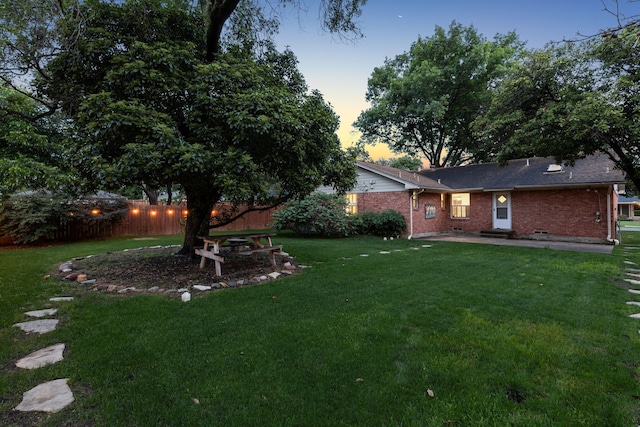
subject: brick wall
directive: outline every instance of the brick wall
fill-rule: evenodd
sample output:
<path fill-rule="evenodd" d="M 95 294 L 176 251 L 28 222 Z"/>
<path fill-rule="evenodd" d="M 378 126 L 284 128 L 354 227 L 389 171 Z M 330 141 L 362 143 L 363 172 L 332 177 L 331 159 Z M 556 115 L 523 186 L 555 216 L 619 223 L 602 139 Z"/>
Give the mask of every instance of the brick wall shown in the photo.
<path fill-rule="evenodd" d="M 588 191 L 584 190 L 511 191 L 512 221 L 512 230 L 521 237 L 541 238 L 558 237 L 588 240 L 603 240 L 607 238 L 607 186 Z M 410 192 L 406 191 L 397 192 L 371 192 L 358 194 L 358 212 L 380 212 L 386 209 L 395 209 L 404 216 L 410 233 L 411 212 L 413 216 L 413 234 L 417 236 L 456 231 L 473 233 L 492 228 L 492 192 L 470 193 L 470 218 L 451 218 L 451 195 L 445 195 L 444 207 L 441 206 L 441 194 L 422 192 L 418 197 L 419 203 L 417 210 L 410 207 Z M 614 234 L 617 215 L 616 206 L 617 195 L 612 191 L 610 208 L 612 220 L 611 229 Z M 425 218 L 425 205 L 435 205 L 435 218 Z M 596 211 L 601 212 L 601 221 L 596 223 Z"/>

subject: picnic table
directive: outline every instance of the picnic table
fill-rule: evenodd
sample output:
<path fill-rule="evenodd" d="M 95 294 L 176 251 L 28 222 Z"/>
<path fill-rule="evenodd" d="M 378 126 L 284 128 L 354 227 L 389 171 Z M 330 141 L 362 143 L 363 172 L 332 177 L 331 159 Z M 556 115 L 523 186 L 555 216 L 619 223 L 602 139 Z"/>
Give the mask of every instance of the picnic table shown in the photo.
<path fill-rule="evenodd" d="M 221 277 L 221 264 L 224 263 L 224 254 L 222 248 L 227 248 L 231 251 L 243 255 L 251 255 L 255 261 L 259 252 L 268 252 L 270 259 L 273 266 L 276 267 L 275 254 L 282 252 L 282 245 L 273 246 L 270 238 L 276 235 L 273 233 L 254 233 L 250 234 L 238 234 L 207 236 L 201 238 L 204 242 L 204 247 L 195 249 L 195 253 L 201 257 L 200 268 L 205 268 L 207 258 L 213 260 L 215 264 L 216 275 Z"/>

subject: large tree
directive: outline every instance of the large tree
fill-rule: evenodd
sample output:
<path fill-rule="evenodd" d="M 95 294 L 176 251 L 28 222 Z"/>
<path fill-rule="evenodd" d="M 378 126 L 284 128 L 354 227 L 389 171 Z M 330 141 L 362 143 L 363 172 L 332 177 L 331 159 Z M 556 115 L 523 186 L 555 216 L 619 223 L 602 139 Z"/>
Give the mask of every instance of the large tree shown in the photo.
<path fill-rule="evenodd" d="M 637 47 L 640 41 L 636 26 L 628 26 L 602 36 L 534 52 L 518 65 L 495 93 L 491 107 L 475 124 L 476 131 L 492 150 L 497 159 L 501 161 L 523 156 L 554 156 L 559 161 L 572 161 L 601 151 L 610 157 L 636 187 L 640 188 L 640 129 L 637 122 L 640 115 L 640 55 Z"/>
<path fill-rule="evenodd" d="M 61 135 L 61 124 L 58 116 L 41 116 L 42 109 L 39 104 L 15 90 L 0 86 L 0 145 L 0 199 L 5 198 L 15 192 L 23 190 L 39 190 L 44 189 L 61 190 L 71 185 L 74 180 L 68 172 L 67 158 L 64 153 Z"/>
<path fill-rule="evenodd" d="M 79 170 L 105 188 L 139 182 L 155 185 L 177 183 L 184 189 L 189 210 L 182 253 L 191 255 L 198 235 L 208 233 L 212 208 L 221 200 L 257 207 L 274 205 L 311 192 L 320 184 L 333 184 L 340 191 L 348 190 L 354 178 L 353 160 L 341 150 L 336 134 L 338 119 L 319 93 L 309 90 L 296 67 L 296 60 L 291 52 L 278 53 L 268 42 L 258 45 L 253 23 L 264 24 L 272 30 L 273 21 L 259 19 L 249 22 L 236 19 L 235 28 L 243 31 L 228 38 L 231 43 L 224 47 L 219 29 L 236 12 L 243 11 L 255 19 L 261 8 L 254 2 L 222 1 L 200 2 L 205 12 L 187 1 L 133 0 L 116 3 L 97 1 L 83 2 L 56 22 L 57 50 L 53 58 L 42 58 L 41 73 L 37 74 L 35 93 L 73 119 L 71 138 L 75 143 Z M 362 0 L 345 1 L 331 0 L 324 3 L 330 13 L 338 17 L 334 24 L 355 19 Z M 219 223 L 233 220 L 234 216 L 215 219 Z"/>
<path fill-rule="evenodd" d="M 372 106 L 362 113 L 354 124 L 362 133 L 362 141 L 368 143 L 386 143 L 395 153 L 422 154 L 434 167 L 453 166 L 473 160 L 478 153 L 476 141 L 472 134 L 470 126 L 473 121 L 490 102 L 490 88 L 503 74 L 520 49 L 521 45 L 515 34 L 496 35 L 494 41 L 488 41 L 472 27 L 465 27 L 454 21 L 447 30 L 437 26 L 433 36 L 416 41 L 407 52 L 385 61 L 384 66 L 375 68 L 369 80 L 366 98 Z"/>

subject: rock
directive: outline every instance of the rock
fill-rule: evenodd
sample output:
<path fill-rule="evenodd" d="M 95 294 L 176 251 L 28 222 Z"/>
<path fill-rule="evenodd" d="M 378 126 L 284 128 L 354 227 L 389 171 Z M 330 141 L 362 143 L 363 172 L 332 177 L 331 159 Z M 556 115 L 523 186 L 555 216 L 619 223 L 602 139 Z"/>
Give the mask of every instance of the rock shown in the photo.
<path fill-rule="evenodd" d="M 98 284 L 100 285 L 96 286 L 96 290 L 100 291 L 104 291 L 108 289 L 110 285 L 111 286 L 113 285 L 105 284 Z"/>
<path fill-rule="evenodd" d="M 63 359 L 63 354 L 66 344 L 63 343 L 50 346 L 37 351 L 17 361 L 16 366 L 23 369 L 35 369 L 64 360 Z"/>
<path fill-rule="evenodd" d="M 188 289 L 186 288 L 180 288 L 176 291 L 179 293 L 183 293 L 188 291 Z"/>
<path fill-rule="evenodd" d="M 161 289 L 157 286 L 152 286 L 154 287 L 149 288 L 147 291 L 151 293 L 155 293 L 159 291 Z"/>
<path fill-rule="evenodd" d="M 60 320 L 54 319 L 42 319 L 44 320 L 39 320 L 17 323 L 12 326 L 17 327 L 28 333 L 32 332 L 36 332 L 41 334 L 49 332 L 55 330 Z"/>
<path fill-rule="evenodd" d="M 272 272 L 267 275 L 273 279 L 276 279 L 282 274 L 278 272 Z"/>
<path fill-rule="evenodd" d="M 285 270 L 281 271 L 281 274 L 286 275 L 292 275 L 295 273 L 292 271 L 288 270 Z"/>
<path fill-rule="evenodd" d="M 640 313 L 635 313 L 637 314 L 633 314 L 628 317 L 630 317 L 636 319 L 640 319 Z"/>
<path fill-rule="evenodd" d="M 236 282 L 237 286 L 242 286 L 247 282 L 243 279 L 241 279 Z"/>
<path fill-rule="evenodd" d="M 28 316 L 41 318 L 42 317 L 54 315 L 58 310 L 56 309 L 41 309 L 43 310 L 38 310 L 26 312 L 24 314 Z"/>
<path fill-rule="evenodd" d="M 199 291 L 207 291 L 212 289 L 212 287 L 211 286 L 201 285 L 194 285 L 193 288 Z"/>
<path fill-rule="evenodd" d="M 268 278 L 268 277 L 264 275 L 263 275 L 258 278 L 262 281 L 269 279 Z"/>
<path fill-rule="evenodd" d="M 640 285 L 640 280 L 629 279 L 625 279 L 623 280 L 634 285 Z"/>
<path fill-rule="evenodd" d="M 115 292 L 117 290 L 117 286 L 115 285 L 108 285 L 107 289 L 105 290 L 108 292 Z"/>
<path fill-rule="evenodd" d="M 62 263 L 59 267 L 59 271 L 63 271 L 68 270 L 70 271 L 73 267 L 73 265 L 71 261 L 67 261 L 69 262 Z"/>
<path fill-rule="evenodd" d="M 73 273 L 66 275 L 64 278 L 64 280 L 74 281 L 77 280 L 78 274 L 79 273 Z"/>
<path fill-rule="evenodd" d="M 74 401 L 73 394 L 67 383 L 68 378 L 55 380 L 41 384 L 23 394 L 23 400 L 14 410 L 26 412 L 33 411 L 38 411 L 52 413 L 56 413 L 63 409 Z"/>
<path fill-rule="evenodd" d="M 96 279 L 88 279 L 90 280 L 85 280 L 79 283 L 86 285 L 91 284 L 92 284 L 96 282 Z"/>
<path fill-rule="evenodd" d="M 188 292 L 184 292 L 181 296 L 181 298 L 183 302 L 187 302 L 191 300 L 191 294 Z"/>
<path fill-rule="evenodd" d="M 381 251 L 378 253 L 383 254 L 390 254 L 390 252 L 388 251 Z"/>
<path fill-rule="evenodd" d="M 88 280 L 88 278 L 86 274 L 78 274 L 76 278 L 76 281 L 81 283 L 82 282 Z"/>
<path fill-rule="evenodd" d="M 212 283 L 212 288 L 215 289 L 220 289 L 221 287 L 220 283 L 214 283 L 213 285 Z"/>
<path fill-rule="evenodd" d="M 628 289 L 629 292 L 635 294 L 640 294 L 640 290 L 630 289 Z"/>
<path fill-rule="evenodd" d="M 627 305 L 631 305 L 640 306 L 640 302 L 636 301 L 630 301 L 626 302 Z"/>
<path fill-rule="evenodd" d="M 50 298 L 49 302 L 50 301 L 55 302 L 62 302 L 71 301 L 75 298 L 74 297 L 70 297 L 64 296 L 66 297 L 56 297 Z"/>

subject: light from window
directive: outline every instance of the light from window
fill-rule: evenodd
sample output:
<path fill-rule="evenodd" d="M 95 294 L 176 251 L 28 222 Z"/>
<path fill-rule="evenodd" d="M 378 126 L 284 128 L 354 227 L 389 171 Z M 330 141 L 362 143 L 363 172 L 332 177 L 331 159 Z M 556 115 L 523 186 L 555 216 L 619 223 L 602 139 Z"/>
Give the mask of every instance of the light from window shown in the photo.
<path fill-rule="evenodd" d="M 347 204 L 345 210 L 347 214 L 351 215 L 352 214 L 357 214 L 358 210 L 357 209 L 357 195 L 356 193 L 346 194 Z"/>
<path fill-rule="evenodd" d="M 469 218 L 470 197 L 470 193 L 461 193 L 457 194 L 451 194 L 451 216 L 454 218 Z"/>

